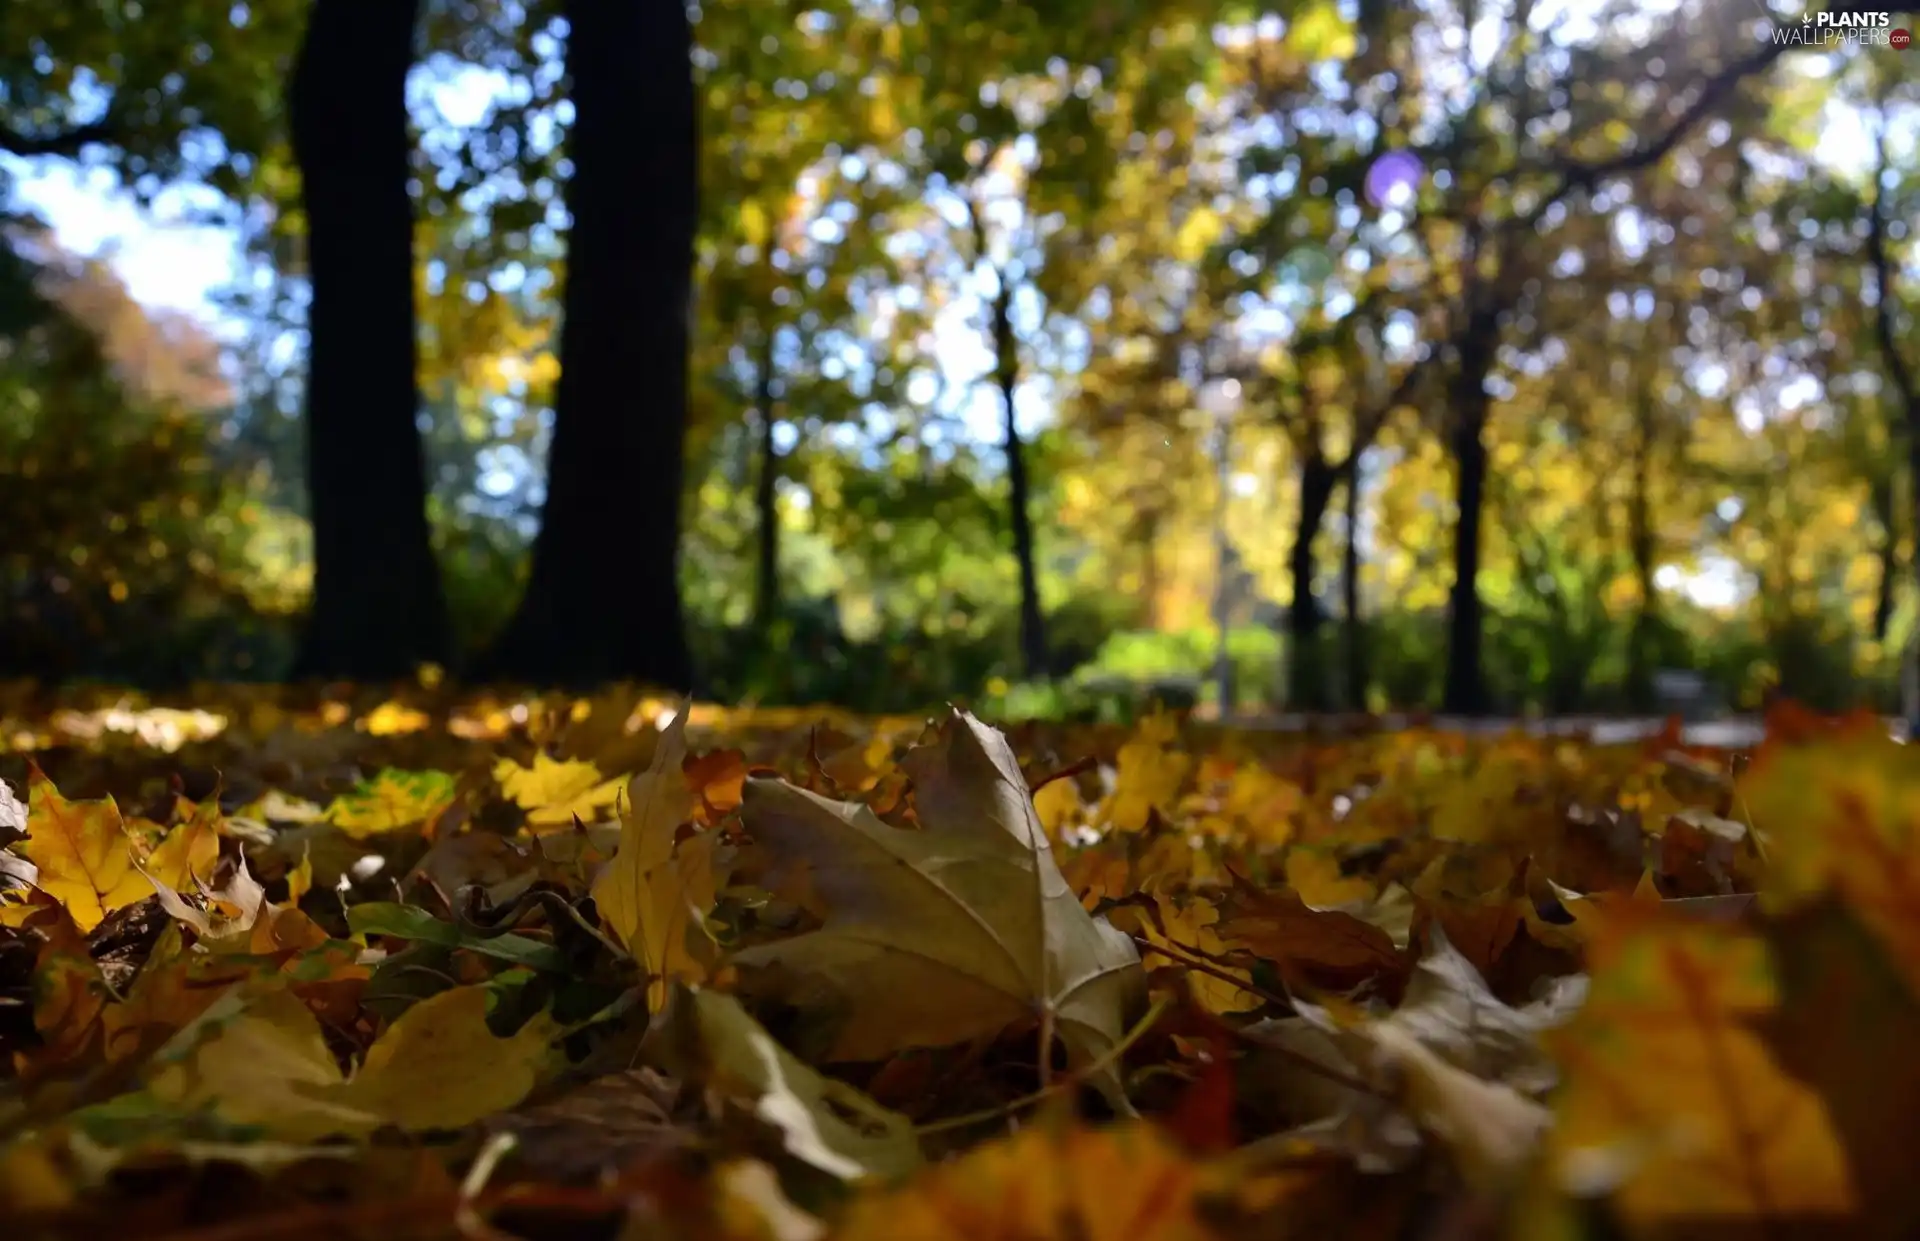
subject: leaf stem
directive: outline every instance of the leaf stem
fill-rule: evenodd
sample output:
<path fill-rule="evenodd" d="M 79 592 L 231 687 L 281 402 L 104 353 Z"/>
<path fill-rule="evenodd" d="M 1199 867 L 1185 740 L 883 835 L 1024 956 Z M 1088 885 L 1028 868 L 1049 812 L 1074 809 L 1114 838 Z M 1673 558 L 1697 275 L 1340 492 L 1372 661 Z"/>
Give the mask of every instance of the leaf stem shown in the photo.
<path fill-rule="evenodd" d="M 1161 997 L 1155 1001 L 1146 1014 L 1109 1050 L 1083 1068 L 1024 1096 L 995 1107 L 915 1126 L 915 1136 L 923 1136 L 1001 1119 L 1064 1090 L 1116 1064 L 1133 1045 L 1138 1042 L 1173 1004 L 1172 999 Z"/>

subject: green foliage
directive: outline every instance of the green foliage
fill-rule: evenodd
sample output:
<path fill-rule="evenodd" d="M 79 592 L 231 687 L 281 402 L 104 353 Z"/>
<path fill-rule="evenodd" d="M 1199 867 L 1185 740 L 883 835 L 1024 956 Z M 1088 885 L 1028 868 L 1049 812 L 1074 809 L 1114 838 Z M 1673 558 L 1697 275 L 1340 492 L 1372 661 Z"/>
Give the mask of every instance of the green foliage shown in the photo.
<path fill-rule="evenodd" d="M 3 247 L 16 317 L 0 338 L 0 591 L 7 604 L 0 630 L 0 670 L 56 680 L 86 673 L 173 684 L 195 677 L 255 677 L 277 664 L 299 592 L 298 565 L 271 562 L 288 533 L 283 519 L 259 501 L 259 477 L 217 455 L 212 427 L 224 410 L 189 405 L 210 399 L 204 380 L 136 364 L 165 347 L 143 315 L 103 317 L 104 310 L 129 307 L 125 292 L 99 264 L 76 262 L 29 233 L 17 244 L 49 251 L 46 263 Z M 130 325 L 149 334 L 139 342 L 111 334 Z"/>

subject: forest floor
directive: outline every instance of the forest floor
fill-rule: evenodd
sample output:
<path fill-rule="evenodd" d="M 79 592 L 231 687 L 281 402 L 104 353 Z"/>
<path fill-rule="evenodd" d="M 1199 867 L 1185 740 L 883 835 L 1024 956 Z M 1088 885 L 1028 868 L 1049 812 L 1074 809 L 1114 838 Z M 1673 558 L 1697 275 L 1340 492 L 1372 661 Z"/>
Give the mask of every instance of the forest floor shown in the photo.
<path fill-rule="evenodd" d="M 783 1241 L 1234 1241 L 1238 1238 L 1909 1236 L 1920 1222 L 1920 1057 L 1920 764 L 1876 716 L 1829 721 L 1783 706 L 1766 721 L 1387 722 L 1363 736 L 1317 732 L 1283 716 L 1224 728 L 1165 714 L 1123 727 L 763 710 L 680 705 L 617 688 L 583 699 L 404 687 L 307 694 L 272 688 L 211 691 L 191 708 L 1 688 L 0 851 L 0 1200 L 20 1237 L 713 1237 Z"/>

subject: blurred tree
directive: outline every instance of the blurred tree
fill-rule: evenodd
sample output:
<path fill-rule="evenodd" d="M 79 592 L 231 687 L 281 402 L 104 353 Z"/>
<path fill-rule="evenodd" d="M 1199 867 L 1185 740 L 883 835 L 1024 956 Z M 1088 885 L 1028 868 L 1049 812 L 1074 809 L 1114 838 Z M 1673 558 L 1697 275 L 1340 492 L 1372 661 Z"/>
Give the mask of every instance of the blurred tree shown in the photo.
<path fill-rule="evenodd" d="M 174 315 L 147 317 L 105 265 L 62 252 L 42 228 L 13 220 L 0 247 L 0 551 L 0 674 L 58 680 L 87 674 L 174 685 L 195 677 L 256 675 L 273 657 L 271 630 L 298 601 L 298 583 L 272 573 L 260 557 L 282 524 L 258 502 L 258 478 L 222 469 L 209 450 L 229 398 L 214 340 Z"/>

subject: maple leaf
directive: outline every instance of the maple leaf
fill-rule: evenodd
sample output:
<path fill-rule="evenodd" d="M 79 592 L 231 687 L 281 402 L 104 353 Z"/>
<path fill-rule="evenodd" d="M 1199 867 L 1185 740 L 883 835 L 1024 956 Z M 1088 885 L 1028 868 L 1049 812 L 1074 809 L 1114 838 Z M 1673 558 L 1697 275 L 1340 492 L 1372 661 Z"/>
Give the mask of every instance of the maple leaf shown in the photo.
<path fill-rule="evenodd" d="M 1570 1023 L 1544 1037 L 1566 1075 L 1555 1100 L 1556 1128 L 1549 1142 L 1546 1176 L 1565 1192 L 1589 1195 L 1611 1192 L 1616 1211 L 1634 1229 L 1711 1218 L 1759 1220 L 1848 1212 L 1856 1201 L 1846 1162 L 1826 1107 L 1810 1087 L 1786 1074 L 1750 1024 L 1775 1010 L 1779 997 L 1762 941 L 1736 930 L 1625 902 L 1595 927 L 1587 947 L 1593 969 L 1589 999 Z"/>
<path fill-rule="evenodd" d="M 387 767 L 370 779 L 362 781 L 353 789 L 334 798 L 325 811 L 325 819 L 348 836 L 358 839 L 414 827 L 432 820 L 455 801 L 455 777 L 443 771 L 405 771 Z"/>
<path fill-rule="evenodd" d="M 61 902 L 79 930 L 90 933 L 109 913 L 152 895 L 151 888 L 136 866 L 135 843 L 112 796 L 90 801 L 68 801 L 37 766 L 30 767 L 28 833 L 21 852 L 38 868 L 34 886 Z"/>
<path fill-rule="evenodd" d="M 1804 741 L 1788 736 L 1772 736 L 1737 784 L 1737 803 L 1745 806 L 1768 863 L 1762 892 L 1769 907 L 1786 910 L 1812 901 L 1828 890 L 1836 891 L 1884 945 L 1912 995 L 1920 998 L 1920 748 L 1893 742 L 1877 719 L 1870 716 L 1847 720 Z"/>
<path fill-rule="evenodd" d="M 536 753 L 531 768 L 521 767 L 510 759 L 502 758 L 494 766 L 493 776 L 510 799 L 526 811 L 529 824 L 565 827 L 577 817 L 584 822 L 594 822 L 600 811 L 618 801 L 623 783 L 622 778 L 603 779 L 597 765 L 585 760 L 556 760 L 543 753 Z"/>
<path fill-rule="evenodd" d="M 702 926 L 716 899 L 712 835 L 697 834 L 676 845 L 676 832 L 694 813 L 695 800 L 683 775 L 686 713 L 683 709 L 660 735 L 649 769 L 633 778 L 622 814 L 618 848 L 593 883 L 592 893 L 601 921 L 646 971 L 648 1011 L 657 1012 L 665 1004 L 671 980 L 699 981 L 708 969 L 691 947 L 689 936 Z"/>
<path fill-rule="evenodd" d="M 1169 748 L 1178 735 L 1178 721 L 1169 714 L 1157 712 L 1141 720 L 1135 737 L 1118 749 L 1113 790 L 1105 805 L 1105 820 L 1114 829 L 1128 833 L 1145 829 L 1152 811 L 1170 814 L 1193 761 L 1188 755 Z"/>
<path fill-rule="evenodd" d="M 829 1059 L 874 1060 L 908 1048 L 941 1046 L 996 1032 L 1029 1018 L 1060 1036 L 1075 1064 L 1088 1064 L 1116 1045 L 1144 978 L 1135 947 L 1124 934 L 1086 912 L 1056 865 L 1016 762 L 1003 737 L 962 711 L 953 713 L 939 742 L 907 757 L 923 831 L 893 829 L 862 804 L 833 802 L 777 779 L 748 780 L 742 814 L 750 835 L 777 860 L 804 866 L 827 911 L 822 929 L 735 954 L 739 966 L 783 966 L 789 985 L 852 1006 L 828 1051 Z M 1110 1071 L 1094 1079 L 1117 1105 L 1125 1099 Z"/>
<path fill-rule="evenodd" d="M 1204 960 L 1223 954 L 1226 947 L 1214 926 L 1220 917 L 1218 909 L 1204 901 L 1192 900 L 1183 908 L 1157 886 L 1152 890 L 1156 916 L 1141 919 L 1143 936 L 1150 942 L 1169 948 L 1175 955 L 1144 952 L 1142 964 L 1154 969 L 1156 961 L 1188 968 L 1195 953 Z M 1218 967 L 1218 973 L 1189 970 L 1188 982 L 1195 999 L 1209 1012 L 1220 1014 L 1249 1011 L 1263 1004 L 1260 996 L 1218 975 L 1225 974 L 1242 983 L 1251 984 L 1251 972 L 1240 967 Z"/>

